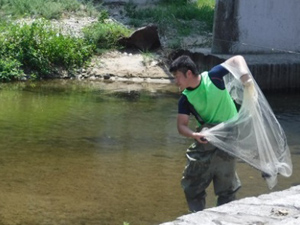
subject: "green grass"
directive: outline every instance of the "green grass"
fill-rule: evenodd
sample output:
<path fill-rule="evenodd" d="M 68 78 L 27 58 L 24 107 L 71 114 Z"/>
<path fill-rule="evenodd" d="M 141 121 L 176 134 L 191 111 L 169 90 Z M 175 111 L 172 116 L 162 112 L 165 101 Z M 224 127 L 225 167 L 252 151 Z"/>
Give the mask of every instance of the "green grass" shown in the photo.
<path fill-rule="evenodd" d="M 165 34 L 166 32 L 170 32 L 176 31 L 177 34 L 182 36 L 187 35 L 191 33 L 196 33 L 207 32 L 212 31 L 213 26 L 214 8 L 214 1 L 210 0 L 200 0 L 195 3 L 190 3 L 185 0 L 161 0 L 157 6 L 146 9 L 138 9 L 136 5 L 129 3 L 127 4 L 126 9 L 127 15 L 131 17 L 131 25 L 138 27 L 150 23 L 154 23 L 159 26 L 159 30 L 161 34 Z M 201 27 L 198 27 L 200 23 Z"/>
<path fill-rule="evenodd" d="M 208 6 L 212 8 L 214 8 L 215 4 L 215 0 L 197 0 L 196 5 L 197 3 L 198 7 L 204 6 Z"/>
<path fill-rule="evenodd" d="M 25 16 L 38 17 L 42 17 L 48 19 L 59 19 L 65 13 L 70 13 L 86 11 L 86 13 L 90 13 L 91 11 L 95 11 L 92 4 L 90 0 L 84 1 L 84 7 L 80 7 L 83 5 L 77 0 L 0 0 L 0 15 L 2 20 L 9 17 L 17 18 Z"/>
<path fill-rule="evenodd" d="M 128 28 L 121 24 L 109 22 L 100 21 L 87 27 L 83 29 L 84 35 L 86 39 L 93 43 L 97 46 L 97 51 L 101 53 L 102 52 L 107 50 L 116 49 L 122 47 L 118 45 L 118 41 L 121 37 L 125 37 L 129 36 L 132 31 L 132 30 Z"/>

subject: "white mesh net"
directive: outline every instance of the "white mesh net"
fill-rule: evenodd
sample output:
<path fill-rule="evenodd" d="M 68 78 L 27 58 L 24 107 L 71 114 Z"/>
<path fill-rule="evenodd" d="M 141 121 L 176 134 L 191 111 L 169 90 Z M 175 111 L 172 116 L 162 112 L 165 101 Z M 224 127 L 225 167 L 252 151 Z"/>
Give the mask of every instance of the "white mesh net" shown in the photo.
<path fill-rule="evenodd" d="M 236 68 L 236 65 L 225 64 L 223 65 L 231 74 L 224 77 L 226 87 L 234 100 L 241 105 L 239 112 L 235 117 L 212 128 L 201 131 L 207 140 L 219 148 L 241 159 L 255 168 L 267 175 L 266 181 L 271 190 L 277 183 L 277 175 L 279 174 L 288 177 L 292 174 L 292 165 L 289 148 L 287 144 L 287 140 L 284 132 L 263 94 L 254 80 L 248 68 Z M 252 81 L 248 82 L 245 87 L 241 84 L 239 71 L 243 71 L 247 69 Z"/>

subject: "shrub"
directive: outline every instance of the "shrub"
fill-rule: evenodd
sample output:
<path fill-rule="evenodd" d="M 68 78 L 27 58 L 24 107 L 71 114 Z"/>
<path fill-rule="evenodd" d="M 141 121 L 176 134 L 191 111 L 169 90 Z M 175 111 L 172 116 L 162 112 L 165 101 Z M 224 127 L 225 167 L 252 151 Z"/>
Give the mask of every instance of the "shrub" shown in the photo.
<path fill-rule="evenodd" d="M 121 24 L 109 22 L 98 22 L 84 28 L 83 31 L 85 38 L 96 45 L 99 51 L 112 49 L 121 47 L 119 46 L 118 45 L 118 41 L 121 37 L 128 36 L 132 31 Z"/>
<path fill-rule="evenodd" d="M 20 78 L 25 75 L 22 69 L 20 69 L 21 65 L 22 64 L 18 61 L 14 59 L 6 58 L 0 58 L 0 81 L 10 81 L 17 78 Z"/>
<path fill-rule="evenodd" d="M 57 67 L 70 71 L 74 68 L 84 66 L 93 54 L 94 46 L 83 39 L 69 36 L 63 36 L 59 30 L 52 27 L 49 22 L 42 20 L 37 20 L 31 24 L 22 23 L 24 24 L 8 23 L 3 24 L 0 28 L 0 47 L 1 59 L 5 64 L 5 58 L 14 59 L 18 62 L 19 67 L 24 70 L 26 74 L 34 73 L 39 77 L 51 77 L 56 71 Z"/>

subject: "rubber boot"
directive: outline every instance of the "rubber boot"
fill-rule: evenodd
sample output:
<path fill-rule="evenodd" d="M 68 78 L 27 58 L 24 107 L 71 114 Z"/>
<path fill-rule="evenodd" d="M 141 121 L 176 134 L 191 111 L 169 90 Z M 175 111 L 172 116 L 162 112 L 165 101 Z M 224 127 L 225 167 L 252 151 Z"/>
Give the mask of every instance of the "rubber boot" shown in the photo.
<path fill-rule="evenodd" d="M 186 197 L 187 202 L 189 209 L 190 212 L 196 212 L 201 211 L 205 209 L 206 202 L 205 197 L 195 198 L 193 199 Z"/>
<path fill-rule="evenodd" d="M 225 195 L 219 196 L 217 200 L 217 206 L 219 206 L 230 202 L 236 199 L 236 197 L 235 192 L 227 195 Z"/>

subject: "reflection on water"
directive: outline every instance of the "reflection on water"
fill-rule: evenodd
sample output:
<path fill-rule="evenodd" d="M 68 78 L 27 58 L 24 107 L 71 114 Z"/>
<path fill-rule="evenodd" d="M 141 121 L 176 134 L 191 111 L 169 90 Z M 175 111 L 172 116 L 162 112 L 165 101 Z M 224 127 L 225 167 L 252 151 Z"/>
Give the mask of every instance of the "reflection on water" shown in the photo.
<path fill-rule="evenodd" d="M 185 163 L 184 152 L 190 142 L 177 134 L 176 127 L 177 100 L 178 92 L 168 85 L 157 91 L 149 86 L 139 87 L 146 92 L 129 86 L 107 83 L 87 84 L 68 81 L 60 82 L 51 82 L 7 84 L 0 84 L 0 133 L 2 140 L 0 144 L 0 180 L 0 224 L 73 224 L 122 224 L 125 220 L 132 225 L 143 224 L 155 224 L 174 219 L 188 211 L 180 185 L 181 173 Z M 300 183 L 295 174 L 299 171 L 300 144 L 297 139 L 300 108 L 297 104 L 300 96 L 267 96 L 274 111 L 286 132 L 291 150 L 293 154 L 294 174 L 291 178 L 280 178 L 279 183 L 275 190 L 281 190 Z M 238 163 L 238 170 L 243 186 L 237 197 L 255 196 L 269 191 L 259 173 L 244 163 Z M 214 206 L 215 200 L 211 187 L 208 192 L 208 207 Z"/>

